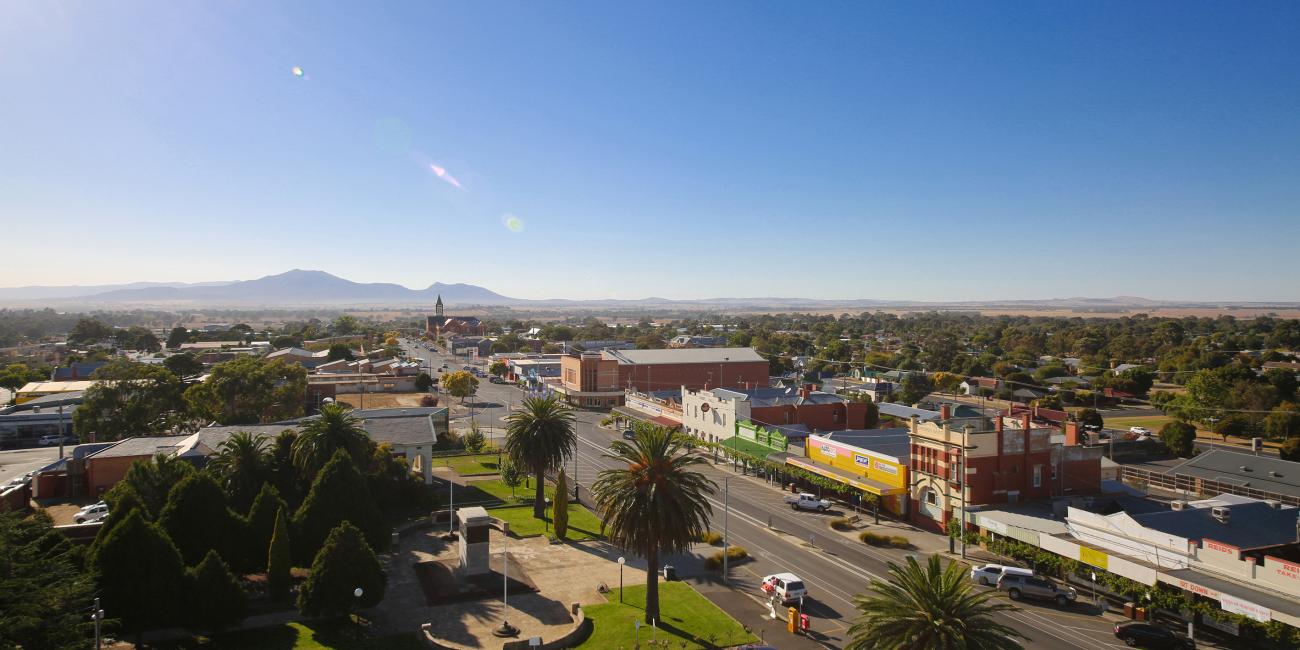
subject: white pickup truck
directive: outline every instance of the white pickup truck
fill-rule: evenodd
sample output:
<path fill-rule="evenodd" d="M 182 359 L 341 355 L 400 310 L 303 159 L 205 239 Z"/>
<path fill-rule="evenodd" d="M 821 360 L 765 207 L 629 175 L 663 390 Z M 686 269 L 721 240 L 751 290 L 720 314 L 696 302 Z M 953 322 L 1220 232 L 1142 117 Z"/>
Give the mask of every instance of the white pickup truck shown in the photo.
<path fill-rule="evenodd" d="M 819 512 L 828 510 L 832 504 L 826 500 L 816 498 L 816 496 L 810 493 L 799 493 L 801 494 L 785 497 L 784 501 L 793 509 L 814 510 Z"/>

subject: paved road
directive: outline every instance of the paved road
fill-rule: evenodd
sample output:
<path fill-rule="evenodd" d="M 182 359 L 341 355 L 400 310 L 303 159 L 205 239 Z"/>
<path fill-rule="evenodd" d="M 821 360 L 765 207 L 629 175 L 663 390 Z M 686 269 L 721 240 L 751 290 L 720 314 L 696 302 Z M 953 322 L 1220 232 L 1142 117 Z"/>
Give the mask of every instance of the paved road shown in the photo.
<path fill-rule="evenodd" d="M 782 571 L 796 572 L 809 585 L 810 597 L 805 610 L 814 617 L 814 629 L 824 635 L 823 645 L 834 648 L 843 646 L 844 634 L 855 615 L 852 598 L 863 591 L 872 578 L 884 578 L 888 562 L 902 562 L 908 551 L 871 548 L 835 535 L 825 523 L 826 515 L 791 511 L 782 501 L 784 495 L 775 487 L 753 477 L 733 473 L 727 465 L 709 466 L 702 471 L 719 485 L 719 493 L 711 499 L 715 518 L 712 528 L 720 531 L 726 514 L 729 543 L 747 548 L 755 558 L 730 570 L 730 582 L 746 594 L 755 595 L 751 608 L 753 620 L 741 622 L 752 624 L 768 614 L 757 596 L 761 576 Z M 1061 609 L 1051 605 L 1022 604 L 1017 610 L 1000 615 L 1001 620 L 1030 638 L 1026 648 L 1097 650 L 1123 647 L 1113 636 L 1113 622 L 1089 612 L 1084 604 Z M 575 473 L 583 500 L 589 504 L 586 489 L 599 471 L 615 466 L 603 453 L 617 434 L 597 426 L 605 414 L 585 411 L 577 412 L 579 442 Z M 522 395 L 517 388 L 483 382 L 477 401 L 504 405 L 483 410 L 476 416 L 481 426 L 496 422 L 506 414 L 505 404 L 518 404 Z M 443 358 L 418 349 L 413 354 L 427 359 L 432 356 L 440 366 Z M 664 561 L 685 566 L 695 563 L 685 558 L 668 558 Z M 448 361 L 450 367 L 459 368 L 465 361 Z M 727 494 L 724 508 L 724 486 Z"/>

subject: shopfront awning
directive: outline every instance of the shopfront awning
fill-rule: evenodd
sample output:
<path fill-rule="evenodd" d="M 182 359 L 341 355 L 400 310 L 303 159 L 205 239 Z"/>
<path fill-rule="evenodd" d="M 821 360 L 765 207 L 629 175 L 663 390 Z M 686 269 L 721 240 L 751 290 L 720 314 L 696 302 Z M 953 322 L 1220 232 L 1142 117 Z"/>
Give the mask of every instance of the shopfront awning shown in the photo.
<path fill-rule="evenodd" d="M 681 423 L 677 421 L 664 416 L 656 416 L 638 411 L 626 406 L 617 406 L 612 409 L 613 413 L 636 421 L 672 429 L 676 429 L 681 427 Z"/>
<path fill-rule="evenodd" d="M 806 458 L 790 455 L 785 458 L 785 462 L 788 464 L 867 492 L 880 496 L 889 496 L 907 493 L 907 488 L 890 486 L 844 470 L 819 463 Z"/>

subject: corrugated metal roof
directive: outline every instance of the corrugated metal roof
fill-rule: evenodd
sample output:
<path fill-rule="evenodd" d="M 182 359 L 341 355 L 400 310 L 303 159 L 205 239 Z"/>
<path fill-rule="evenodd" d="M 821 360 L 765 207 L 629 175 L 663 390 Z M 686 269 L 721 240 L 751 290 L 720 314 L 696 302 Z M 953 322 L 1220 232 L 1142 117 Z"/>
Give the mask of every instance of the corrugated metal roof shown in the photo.
<path fill-rule="evenodd" d="M 600 353 L 604 359 L 615 360 L 621 363 L 644 365 L 653 364 L 751 362 L 766 360 L 752 348 L 684 348 L 678 349 L 634 350 L 604 350 Z"/>

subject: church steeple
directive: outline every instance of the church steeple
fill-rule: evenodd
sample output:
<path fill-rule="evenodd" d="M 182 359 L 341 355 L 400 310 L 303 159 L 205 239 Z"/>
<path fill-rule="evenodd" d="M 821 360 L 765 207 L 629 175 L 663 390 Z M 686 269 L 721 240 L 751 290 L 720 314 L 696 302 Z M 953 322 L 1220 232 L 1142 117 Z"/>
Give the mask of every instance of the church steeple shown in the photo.
<path fill-rule="evenodd" d="M 444 306 L 440 295 L 439 293 L 435 306 L 435 315 L 439 318 L 444 318 Z"/>

